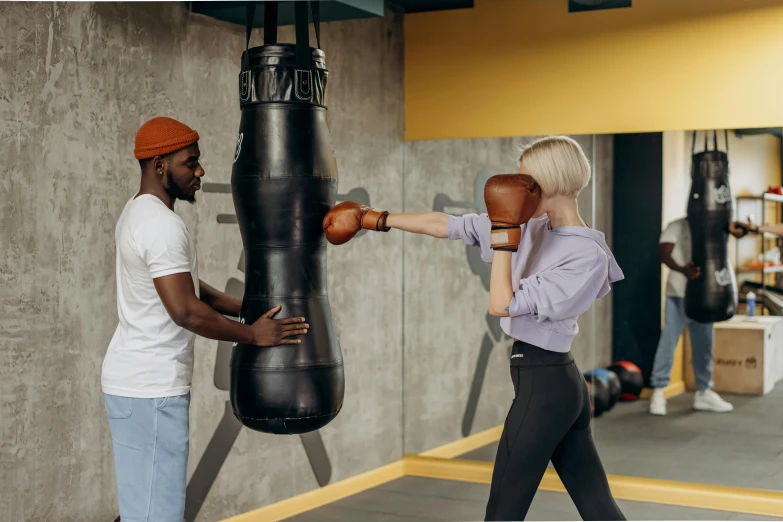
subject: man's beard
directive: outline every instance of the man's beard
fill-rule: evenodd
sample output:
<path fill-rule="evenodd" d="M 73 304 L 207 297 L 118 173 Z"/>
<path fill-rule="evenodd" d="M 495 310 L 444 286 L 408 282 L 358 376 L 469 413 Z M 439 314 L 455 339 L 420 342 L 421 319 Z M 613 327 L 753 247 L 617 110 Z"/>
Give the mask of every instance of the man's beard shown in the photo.
<path fill-rule="evenodd" d="M 178 185 L 174 179 L 171 171 L 167 170 L 166 174 L 167 180 L 167 187 L 166 189 L 173 198 L 182 200 L 188 202 L 192 204 L 195 202 L 195 196 L 191 196 L 184 192 L 184 190 Z"/>

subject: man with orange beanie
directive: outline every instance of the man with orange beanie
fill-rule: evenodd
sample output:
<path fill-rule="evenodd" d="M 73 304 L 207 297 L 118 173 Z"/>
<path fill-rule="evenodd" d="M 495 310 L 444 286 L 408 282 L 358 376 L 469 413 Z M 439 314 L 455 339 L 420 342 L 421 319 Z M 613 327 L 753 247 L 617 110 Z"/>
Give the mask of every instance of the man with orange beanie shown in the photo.
<path fill-rule="evenodd" d="M 187 463 L 189 451 L 189 409 L 195 335 L 217 340 L 255 344 L 259 347 L 298 343 L 309 327 L 302 318 L 273 319 L 280 307 L 274 307 L 251 326 L 225 317 L 239 317 L 242 302 L 216 290 L 199 279 L 195 243 L 185 223 L 173 210 L 177 199 L 193 203 L 205 172 L 199 162 L 198 132 L 173 119 L 160 117 L 143 124 L 136 135 L 134 154 L 141 166 L 141 188 L 125 205 L 115 228 L 118 325 L 108 348 L 102 367 L 102 390 L 111 433 L 121 519 L 126 522 L 182 522 L 184 517 Z"/>

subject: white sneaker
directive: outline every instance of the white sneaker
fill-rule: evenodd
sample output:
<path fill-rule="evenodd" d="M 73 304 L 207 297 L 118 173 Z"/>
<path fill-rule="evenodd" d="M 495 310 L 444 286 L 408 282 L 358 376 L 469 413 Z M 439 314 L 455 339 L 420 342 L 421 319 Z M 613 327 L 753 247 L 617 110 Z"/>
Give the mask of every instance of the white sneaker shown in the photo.
<path fill-rule="evenodd" d="M 655 388 L 653 392 L 650 402 L 649 410 L 650 414 L 657 415 L 666 415 L 667 411 L 666 406 L 667 401 L 664 395 L 664 390 L 661 388 Z"/>
<path fill-rule="evenodd" d="M 710 389 L 701 391 L 697 391 L 694 398 L 694 409 L 702 411 L 721 412 L 729 412 L 733 411 L 733 405 L 722 399 L 717 393 Z"/>

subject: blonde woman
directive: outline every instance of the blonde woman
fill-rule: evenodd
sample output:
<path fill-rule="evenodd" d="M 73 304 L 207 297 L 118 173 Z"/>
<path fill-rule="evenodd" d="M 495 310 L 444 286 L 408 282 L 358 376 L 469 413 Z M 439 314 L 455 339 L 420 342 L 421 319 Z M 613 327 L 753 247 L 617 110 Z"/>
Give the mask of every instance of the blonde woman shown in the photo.
<path fill-rule="evenodd" d="M 557 136 L 540 139 L 522 149 L 519 174 L 491 177 L 485 191 L 488 214 L 455 216 L 440 213 L 392 214 L 349 202 L 340 203 L 328 213 L 323 223 L 327 239 L 334 244 L 346 243 L 362 228 L 378 231 L 399 230 L 466 242 L 481 249 L 483 260 L 492 263 L 488 311 L 499 318 L 504 332 L 514 339 L 510 367 L 515 395 L 498 445 L 485 520 L 524 520 L 550 459 L 584 520 L 625 520 L 613 498 L 591 435 L 591 409 L 587 386 L 569 350 L 578 331 L 577 318 L 589 309 L 594 301 L 610 292 L 610 284 L 624 277 L 601 233 L 588 227 L 578 213 L 577 196 L 590 180 L 590 165 L 580 145 L 570 138 Z"/>

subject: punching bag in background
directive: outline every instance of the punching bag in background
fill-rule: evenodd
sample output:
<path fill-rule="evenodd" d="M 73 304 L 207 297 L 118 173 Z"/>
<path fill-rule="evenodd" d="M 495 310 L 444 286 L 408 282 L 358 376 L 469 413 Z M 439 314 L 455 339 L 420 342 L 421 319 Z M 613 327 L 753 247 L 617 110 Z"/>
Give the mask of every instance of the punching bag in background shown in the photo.
<path fill-rule="evenodd" d="M 726 130 L 726 153 L 717 149 L 717 133 L 714 133 L 714 147 L 709 151 L 706 133 L 704 151 L 695 154 L 696 132 L 693 139 L 691 176 L 692 182 L 687 211 L 687 220 L 690 228 L 692 247 L 692 259 L 695 265 L 701 268 L 701 276 L 687 282 L 685 301 L 686 315 L 695 321 L 705 323 L 726 321 L 735 315 L 738 299 L 738 294 L 736 278 L 729 259 L 728 245 L 729 225 L 733 217 L 733 203 L 729 180 L 728 135 Z"/>
<path fill-rule="evenodd" d="M 234 346 L 231 361 L 231 401 L 235 415 L 246 426 L 257 431 L 279 434 L 298 434 L 318 430 L 336 417 L 342 407 L 344 392 L 343 361 L 327 295 L 326 242 L 321 222 L 336 200 L 338 176 L 325 107 L 327 72 L 323 51 L 309 47 L 308 10 L 312 4 L 314 26 L 320 41 L 317 2 L 295 2 L 296 45 L 276 43 L 277 2 L 266 2 L 264 46 L 245 49 L 239 81 L 241 118 L 231 182 L 234 203 L 246 255 L 246 283 L 240 321 L 250 324 L 279 303 L 282 308 L 274 318 L 303 316 L 310 327 L 301 344 L 260 347 L 238 343 Z M 248 3 L 247 47 L 254 13 L 254 2 Z"/>

